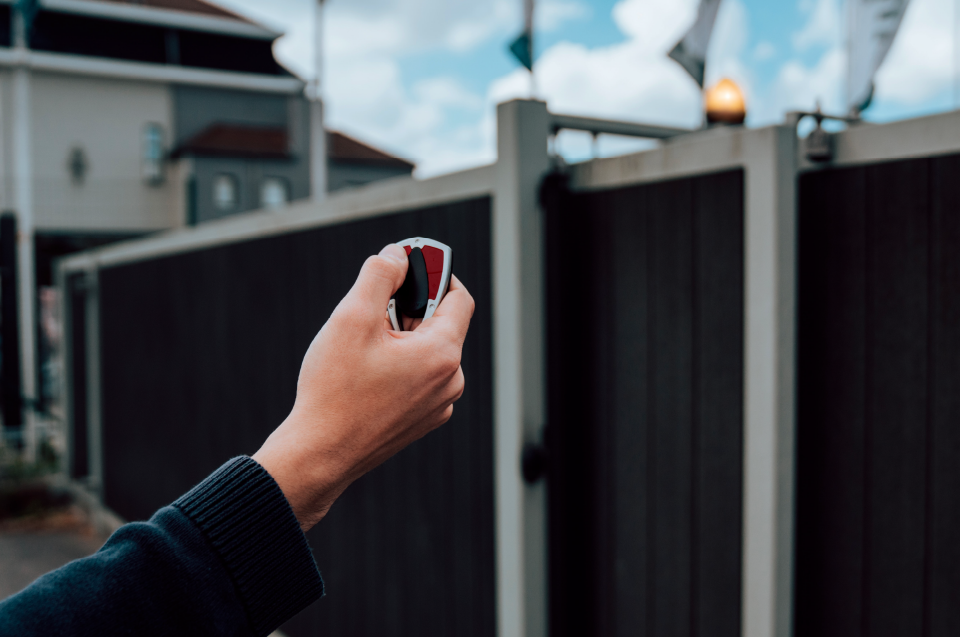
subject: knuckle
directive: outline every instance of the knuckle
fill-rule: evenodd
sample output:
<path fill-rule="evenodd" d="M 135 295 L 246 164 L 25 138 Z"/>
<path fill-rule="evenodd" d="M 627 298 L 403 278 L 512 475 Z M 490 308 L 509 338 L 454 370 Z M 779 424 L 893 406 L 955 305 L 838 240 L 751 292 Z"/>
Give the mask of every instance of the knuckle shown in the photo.
<path fill-rule="evenodd" d="M 387 280 L 392 281 L 396 278 L 396 267 L 389 262 L 385 258 L 378 256 L 372 256 L 367 259 L 364 267 L 370 275 Z"/>
<path fill-rule="evenodd" d="M 351 302 L 342 303 L 337 307 L 335 315 L 338 321 L 348 325 L 360 323 L 367 318 L 368 309 L 357 303 Z"/>
<path fill-rule="evenodd" d="M 465 379 L 461 368 L 452 384 L 453 402 L 458 401 L 463 395 L 465 388 Z"/>
<path fill-rule="evenodd" d="M 460 348 L 450 344 L 445 346 L 438 352 L 437 363 L 440 373 L 445 377 L 450 377 L 456 374 L 460 368 L 461 356 Z"/>
<path fill-rule="evenodd" d="M 468 292 L 467 294 L 468 300 L 468 304 L 469 312 L 471 316 L 474 314 L 476 305 L 474 298 Z"/>
<path fill-rule="evenodd" d="M 454 409 L 453 405 L 449 405 L 444 411 L 441 416 L 440 421 L 440 425 L 444 424 L 449 421 L 453 414 Z"/>

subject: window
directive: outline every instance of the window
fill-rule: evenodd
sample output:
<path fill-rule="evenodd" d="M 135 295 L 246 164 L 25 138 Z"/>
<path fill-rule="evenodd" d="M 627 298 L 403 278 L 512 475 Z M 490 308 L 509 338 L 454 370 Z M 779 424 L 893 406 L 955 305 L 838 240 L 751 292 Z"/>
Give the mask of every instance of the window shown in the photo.
<path fill-rule="evenodd" d="M 271 209 L 275 209 L 284 206 L 289 200 L 289 189 L 285 180 L 277 177 L 267 177 L 262 181 L 260 196 L 262 208 Z"/>
<path fill-rule="evenodd" d="M 220 174 L 215 177 L 213 184 L 213 196 L 214 204 L 217 210 L 223 212 L 233 211 L 237 207 L 238 201 L 238 185 L 235 177 L 228 174 Z"/>
<path fill-rule="evenodd" d="M 164 175 L 163 170 L 164 151 L 163 146 L 163 129 L 159 124 L 149 123 L 144 126 L 142 144 L 142 175 L 144 180 L 151 185 L 157 185 L 163 182 Z"/>

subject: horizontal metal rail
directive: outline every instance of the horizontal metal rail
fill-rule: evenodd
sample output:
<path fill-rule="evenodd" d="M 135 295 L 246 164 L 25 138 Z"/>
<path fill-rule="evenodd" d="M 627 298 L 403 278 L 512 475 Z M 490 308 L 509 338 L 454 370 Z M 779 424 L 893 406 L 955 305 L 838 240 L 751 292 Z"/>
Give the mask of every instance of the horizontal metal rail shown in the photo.
<path fill-rule="evenodd" d="M 688 129 L 593 118 L 558 114 L 551 114 L 551 125 L 554 133 L 562 129 L 587 131 L 595 135 L 600 134 L 608 134 L 656 139 L 664 139 L 690 133 L 693 129 Z"/>

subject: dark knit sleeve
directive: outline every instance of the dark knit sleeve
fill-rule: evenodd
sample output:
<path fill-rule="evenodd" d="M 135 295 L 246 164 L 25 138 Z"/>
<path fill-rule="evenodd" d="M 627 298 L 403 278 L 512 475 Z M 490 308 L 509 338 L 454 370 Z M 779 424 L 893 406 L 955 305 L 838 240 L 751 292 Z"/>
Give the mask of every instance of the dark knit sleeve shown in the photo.
<path fill-rule="evenodd" d="M 48 635 L 69 636 L 134 635 L 143 636 L 178 635 L 267 635 L 323 594 L 322 581 L 305 538 L 286 499 L 272 477 L 250 457 L 232 459 L 171 506 L 160 509 L 148 522 L 130 523 L 118 529 L 97 553 L 44 575 L 22 591 L 0 602 L 0 635 Z"/>
<path fill-rule="evenodd" d="M 291 508 L 276 482 L 257 462 L 248 457 L 239 457 L 231 460 L 173 504 L 194 522 L 219 556 L 231 578 L 256 634 L 267 634 L 323 595 L 323 585 L 307 541 Z"/>

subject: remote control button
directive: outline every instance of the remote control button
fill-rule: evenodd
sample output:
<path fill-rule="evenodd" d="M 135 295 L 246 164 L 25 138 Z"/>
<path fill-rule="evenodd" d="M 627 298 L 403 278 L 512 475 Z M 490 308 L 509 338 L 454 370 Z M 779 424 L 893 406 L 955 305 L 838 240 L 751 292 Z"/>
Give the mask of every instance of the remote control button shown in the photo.
<path fill-rule="evenodd" d="M 430 299 L 436 299 L 438 294 L 443 270 L 444 253 L 440 249 L 430 246 L 423 246 L 422 251 L 428 275 L 429 290 L 428 295 Z"/>

